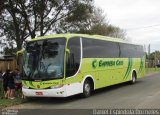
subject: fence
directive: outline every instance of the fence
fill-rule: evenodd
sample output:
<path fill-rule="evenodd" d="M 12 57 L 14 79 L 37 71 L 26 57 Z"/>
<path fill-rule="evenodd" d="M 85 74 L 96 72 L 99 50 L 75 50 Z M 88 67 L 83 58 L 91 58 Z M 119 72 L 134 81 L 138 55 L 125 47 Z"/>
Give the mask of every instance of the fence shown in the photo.
<path fill-rule="evenodd" d="M 8 60 L 0 60 L 0 70 L 3 72 L 7 70 L 7 69 L 14 70 L 18 67 L 17 66 L 16 59 L 12 59 Z"/>
<path fill-rule="evenodd" d="M 4 72 L 8 69 L 10 69 L 12 71 L 16 69 L 17 68 L 17 64 L 16 59 L 12 58 L 13 59 L 8 59 L 2 58 L 4 59 L 0 59 L 0 71 Z M 3 94 L 3 90 L 2 79 L 0 79 L 0 97 L 5 96 Z"/>

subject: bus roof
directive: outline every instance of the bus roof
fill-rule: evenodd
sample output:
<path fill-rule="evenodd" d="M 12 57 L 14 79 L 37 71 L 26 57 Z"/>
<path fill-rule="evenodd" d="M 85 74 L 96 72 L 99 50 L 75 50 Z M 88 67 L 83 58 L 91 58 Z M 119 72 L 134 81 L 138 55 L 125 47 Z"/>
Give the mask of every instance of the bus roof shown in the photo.
<path fill-rule="evenodd" d="M 106 36 L 99 35 L 95 35 L 83 34 L 55 34 L 51 35 L 48 35 L 35 38 L 31 40 L 28 41 L 34 41 L 48 39 L 52 38 L 63 37 L 68 39 L 74 37 L 80 37 L 87 38 L 96 39 L 110 41 L 123 43 L 132 44 L 134 43 L 131 43 L 125 40 L 118 38 L 114 38 Z M 140 44 L 136 44 L 134 45 L 138 45 Z"/>

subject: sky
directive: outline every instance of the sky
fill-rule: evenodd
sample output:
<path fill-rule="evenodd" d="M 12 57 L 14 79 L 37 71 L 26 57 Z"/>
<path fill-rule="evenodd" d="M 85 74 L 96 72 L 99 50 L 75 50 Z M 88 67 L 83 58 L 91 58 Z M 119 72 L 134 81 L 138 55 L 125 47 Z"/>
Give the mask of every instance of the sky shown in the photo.
<path fill-rule="evenodd" d="M 110 24 L 120 27 L 120 28 L 125 30 L 128 38 L 132 41 L 130 42 L 141 44 L 146 46 L 146 50 L 148 46 L 150 43 L 151 52 L 155 51 L 156 50 L 160 50 L 160 0 L 95 0 L 95 5 L 103 10 L 105 15 L 106 15 L 106 21 L 108 20 Z"/>

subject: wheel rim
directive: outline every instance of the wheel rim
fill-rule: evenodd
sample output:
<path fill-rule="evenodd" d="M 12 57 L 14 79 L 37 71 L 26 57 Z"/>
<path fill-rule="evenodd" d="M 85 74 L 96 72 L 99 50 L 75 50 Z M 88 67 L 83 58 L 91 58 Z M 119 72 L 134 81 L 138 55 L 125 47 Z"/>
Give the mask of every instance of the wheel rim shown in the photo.
<path fill-rule="evenodd" d="M 91 88 L 89 83 L 86 83 L 84 88 L 85 92 L 87 95 L 91 93 L 90 92 Z"/>
<path fill-rule="evenodd" d="M 134 84 L 136 80 L 135 75 L 133 75 L 132 80 L 132 81 Z"/>

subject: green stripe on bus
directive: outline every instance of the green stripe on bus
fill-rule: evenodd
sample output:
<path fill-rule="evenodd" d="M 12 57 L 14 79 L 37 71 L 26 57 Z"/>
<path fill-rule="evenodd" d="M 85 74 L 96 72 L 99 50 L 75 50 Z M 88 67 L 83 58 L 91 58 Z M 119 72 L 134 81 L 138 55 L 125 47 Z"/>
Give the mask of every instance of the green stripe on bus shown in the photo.
<path fill-rule="evenodd" d="M 144 64 L 145 62 L 143 57 L 142 60 L 142 66 L 141 73 L 144 68 Z"/>
<path fill-rule="evenodd" d="M 127 79 L 132 69 L 132 63 L 133 65 L 132 60 L 132 58 L 130 58 L 130 65 L 128 75 L 126 76 L 126 80 Z"/>
<path fill-rule="evenodd" d="M 32 81 L 29 81 L 30 86 L 34 88 L 35 87 L 32 83 Z"/>
<path fill-rule="evenodd" d="M 30 83 L 27 81 L 23 81 L 23 82 L 25 86 L 29 86 L 30 88 Z"/>
<path fill-rule="evenodd" d="M 128 58 L 128 65 L 125 75 L 123 79 L 125 79 L 125 78 L 128 74 L 129 69 L 130 65 L 130 58 Z"/>
<path fill-rule="evenodd" d="M 131 71 L 132 67 L 132 58 L 128 58 L 128 67 L 124 77 L 124 79 L 127 79 Z"/>
<path fill-rule="evenodd" d="M 24 85 L 26 85 L 27 87 L 27 85 L 26 81 L 23 81 Z"/>
<path fill-rule="evenodd" d="M 143 67 L 143 58 L 141 58 L 140 67 L 138 73 L 140 73 L 142 71 Z"/>

